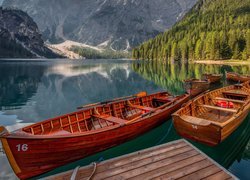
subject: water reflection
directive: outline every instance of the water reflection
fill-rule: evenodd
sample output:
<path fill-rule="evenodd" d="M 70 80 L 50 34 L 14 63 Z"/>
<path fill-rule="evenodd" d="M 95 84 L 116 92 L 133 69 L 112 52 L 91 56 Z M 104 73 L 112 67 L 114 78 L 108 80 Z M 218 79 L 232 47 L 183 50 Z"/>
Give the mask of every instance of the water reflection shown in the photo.
<path fill-rule="evenodd" d="M 105 61 L 101 61 L 61 62 L 18 62 L 12 63 L 10 62 L 0 63 L 0 125 L 5 125 L 11 131 L 35 122 L 64 113 L 76 110 L 79 105 L 111 99 L 117 97 L 130 95 L 146 90 L 150 93 L 162 90 L 168 90 L 175 94 L 179 94 L 183 92 L 182 80 L 191 77 L 200 78 L 203 73 L 220 73 L 226 71 L 233 71 L 241 73 L 245 73 L 250 71 L 250 66 L 231 66 L 213 65 L 183 64 L 176 64 L 172 65 L 168 64 L 150 63 L 132 63 L 125 61 Z M 191 142 L 196 146 L 232 172 L 242 179 L 250 179 L 248 172 L 250 165 L 250 147 L 249 143 L 250 129 L 249 122 L 250 118 L 248 115 L 248 119 L 224 142 L 216 148 L 212 148 Z M 42 177 L 74 168 L 79 165 L 85 165 L 95 161 L 107 159 L 149 147 L 172 141 L 180 138 L 176 133 L 171 121 L 166 119 L 166 123 L 139 137 L 131 141 L 92 156 L 59 168 L 42 176 Z M 5 155 L 0 155 L 0 179 L 14 179 L 16 178 L 11 169 Z M 228 84 L 224 80 L 222 85 Z"/>
<path fill-rule="evenodd" d="M 104 61 L 61 62 L 45 61 L 47 62 L 0 62 L 0 125 L 7 126 L 7 129 L 11 131 L 22 127 L 28 124 L 61 114 L 76 110 L 79 105 L 106 100 L 121 96 L 125 96 L 133 94 L 146 90 L 150 93 L 163 90 L 153 82 L 147 81 L 135 72 L 131 70 L 130 61 L 108 61 Z M 9 166 L 6 157 L 2 155 L 0 157 L 0 179 L 16 178 Z"/>
<path fill-rule="evenodd" d="M 138 75 L 132 72 L 128 63 L 107 64 L 103 63 L 91 64 L 86 63 L 60 64 L 50 64 L 42 63 L 39 65 L 31 64 L 33 65 L 22 64 L 20 65 L 10 64 L 0 66 L 4 69 L 10 69 L 9 73 L 2 75 L 2 78 L 6 76 L 7 80 L 3 78 L 0 82 L 1 86 L 5 89 L 1 96 L 2 97 L 1 106 L 2 110 L 5 110 L 5 114 L 15 114 L 17 117 L 25 122 L 33 122 L 71 111 L 75 110 L 78 105 L 100 101 L 110 98 L 132 94 L 145 90 L 145 84 L 147 87 L 147 91 L 150 92 L 161 90 L 154 83 L 146 81 Z M 9 92 L 7 89 L 13 89 Z"/>
<path fill-rule="evenodd" d="M 144 78 L 148 80 L 153 81 L 158 85 L 172 92 L 172 93 L 179 94 L 184 92 L 183 84 L 183 80 L 190 78 L 201 78 L 203 73 L 213 73 L 218 74 L 222 73 L 225 74 L 225 71 L 232 71 L 237 72 L 243 74 L 248 74 L 250 71 L 250 65 L 235 66 L 221 65 L 216 65 L 194 64 L 182 63 L 169 64 L 165 64 L 158 62 L 151 61 L 147 62 L 148 61 L 141 63 L 133 63 L 132 65 L 132 69 L 136 72 L 143 76 Z M 224 85 L 228 82 L 224 81 L 222 85 Z M 225 75 L 224 78 L 225 80 Z"/>
<path fill-rule="evenodd" d="M 250 65 L 228 66 L 230 65 L 215 65 L 193 64 L 161 64 L 158 62 L 145 62 L 141 63 L 132 63 L 132 69 L 136 72 L 143 76 L 145 79 L 153 81 L 158 85 L 174 93 L 178 94 L 183 93 L 184 90 L 182 84 L 183 80 L 189 78 L 201 78 L 203 73 L 207 73 L 224 74 L 223 80 L 221 84 L 216 84 L 211 88 L 216 88 L 220 86 L 226 85 L 231 83 L 225 80 L 225 71 L 233 71 L 242 74 L 249 74 L 250 70 Z M 191 141 L 194 145 L 207 154 L 221 165 L 228 169 L 241 179 L 250 179 L 250 174 L 247 172 L 250 168 L 250 159 L 249 161 L 250 148 L 249 143 L 250 145 L 250 114 L 241 126 L 228 138 L 218 146 L 214 147 L 210 147 Z"/>
<path fill-rule="evenodd" d="M 15 106 L 19 106 L 24 105 L 27 100 L 35 93 L 38 87 L 38 84 L 42 75 L 44 71 L 44 67 L 42 66 L 36 66 L 28 68 L 26 64 L 19 64 L 15 65 L 7 63 L 4 63 L 4 65 L 0 65 L 0 95 L 1 93 L 0 100 L 0 110 L 8 109 L 10 108 L 14 108 Z"/>

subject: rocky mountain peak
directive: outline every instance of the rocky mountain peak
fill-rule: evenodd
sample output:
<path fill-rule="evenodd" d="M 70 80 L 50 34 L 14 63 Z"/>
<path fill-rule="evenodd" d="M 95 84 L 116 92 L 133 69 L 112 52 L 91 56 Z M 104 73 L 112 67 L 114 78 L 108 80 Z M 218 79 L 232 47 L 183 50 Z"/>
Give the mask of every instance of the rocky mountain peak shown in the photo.
<path fill-rule="evenodd" d="M 26 13 L 20 10 L 8 9 L 3 9 L 0 6 L 0 38 L 2 42 L 0 48 L 1 56 L 5 57 L 13 57 L 15 53 L 15 47 L 18 54 L 20 51 L 24 52 L 23 56 L 36 57 L 57 57 L 52 51 L 45 47 L 42 38 L 42 36 L 39 31 L 37 25 L 30 16 Z M 4 55 L 8 49 L 13 49 L 13 55 L 9 54 Z"/>
<path fill-rule="evenodd" d="M 43 40 L 53 43 L 57 43 L 67 40 L 72 40 L 94 46 L 107 46 L 112 49 L 117 50 L 127 50 L 150 38 L 154 37 L 159 33 L 164 31 L 170 27 L 177 21 L 194 5 L 197 0 L 113 0 L 76 0 L 72 1 L 64 0 L 6 0 L 2 3 L 4 7 L 13 7 L 24 10 L 26 12 L 34 19 L 42 33 Z"/>

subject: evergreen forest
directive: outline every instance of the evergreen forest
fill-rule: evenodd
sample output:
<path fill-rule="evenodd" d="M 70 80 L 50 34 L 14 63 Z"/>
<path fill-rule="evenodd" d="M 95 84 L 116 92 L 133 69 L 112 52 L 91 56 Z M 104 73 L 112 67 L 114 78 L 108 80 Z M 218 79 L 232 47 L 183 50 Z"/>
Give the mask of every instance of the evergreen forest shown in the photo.
<path fill-rule="evenodd" d="M 134 59 L 153 60 L 167 61 L 172 60 L 223 60 L 227 59 L 248 60 L 250 57 L 250 0 L 199 0 L 195 6 L 184 16 L 182 20 L 178 22 L 170 29 L 162 34 L 161 34 L 137 47 L 133 49 L 132 56 Z"/>

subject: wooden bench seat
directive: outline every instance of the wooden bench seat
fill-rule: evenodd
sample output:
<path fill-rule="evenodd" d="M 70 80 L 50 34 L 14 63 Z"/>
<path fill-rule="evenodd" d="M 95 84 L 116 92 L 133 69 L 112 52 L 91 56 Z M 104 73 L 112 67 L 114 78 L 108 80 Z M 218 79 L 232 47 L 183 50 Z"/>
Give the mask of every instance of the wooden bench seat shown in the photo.
<path fill-rule="evenodd" d="M 245 92 L 241 90 L 230 90 L 228 91 L 222 92 L 224 95 L 229 96 L 233 96 L 238 97 L 245 98 L 249 96 L 250 95 Z"/>
<path fill-rule="evenodd" d="M 154 101 L 162 102 L 163 103 L 170 102 L 170 101 L 169 97 L 156 97 L 158 98 L 153 98 Z"/>
<path fill-rule="evenodd" d="M 221 100 L 225 101 L 238 103 L 243 104 L 245 103 L 245 101 L 232 99 L 228 98 L 223 98 L 217 97 L 213 99 L 217 100 Z"/>
<path fill-rule="evenodd" d="M 230 112 L 235 113 L 238 111 L 235 109 L 231 109 L 214 106 L 208 105 L 197 105 L 201 107 L 202 107 L 216 110 Z"/>
<path fill-rule="evenodd" d="M 180 118 L 189 123 L 202 126 L 206 126 L 211 124 L 211 121 L 204 119 L 192 116 L 184 115 L 183 114 Z"/>
<path fill-rule="evenodd" d="M 92 115 L 93 117 L 101 119 L 114 123 L 124 125 L 127 121 L 123 119 L 108 115 Z"/>
<path fill-rule="evenodd" d="M 130 104 L 127 106 L 134 108 L 147 111 L 152 111 L 156 109 L 154 108 L 153 108 L 145 106 L 135 105 Z"/>

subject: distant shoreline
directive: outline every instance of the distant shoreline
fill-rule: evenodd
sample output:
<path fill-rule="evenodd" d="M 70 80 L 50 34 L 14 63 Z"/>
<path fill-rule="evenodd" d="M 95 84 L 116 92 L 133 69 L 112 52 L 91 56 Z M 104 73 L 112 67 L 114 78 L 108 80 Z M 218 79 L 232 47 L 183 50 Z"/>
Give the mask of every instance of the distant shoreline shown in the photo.
<path fill-rule="evenodd" d="M 222 65 L 250 65 L 250 60 L 245 61 L 241 60 L 197 60 L 193 61 L 193 63 L 200 64 L 207 64 Z"/>

